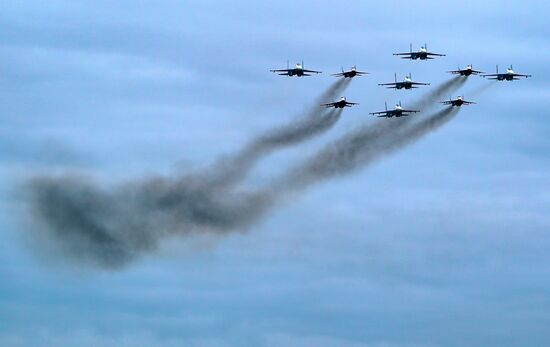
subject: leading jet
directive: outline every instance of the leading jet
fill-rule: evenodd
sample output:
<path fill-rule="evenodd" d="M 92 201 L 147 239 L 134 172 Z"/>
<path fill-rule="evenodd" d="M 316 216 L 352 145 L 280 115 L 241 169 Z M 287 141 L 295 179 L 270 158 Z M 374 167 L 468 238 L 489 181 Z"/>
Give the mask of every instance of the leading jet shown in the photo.
<path fill-rule="evenodd" d="M 449 73 L 453 74 L 457 74 L 461 76 L 479 75 L 485 73 L 481 71 L 474 70 L 471 64 L 470 64 L 464 69 L 460 69 L 460 67 L 459 66 L 457 70 L 446 71 Z"/>
<path fill-rule="evenodd" d="M 429 52 L 427 49 L 427 43 L 423 46 L 421 46 L 420 50 L 415 52 L 412 51 L 412 43 L 410 46 L 410 52 L 406 53 L 394 53 L 393 55 L 397 56 L 401 56 L 401 59 L 406 59 L 415 60 L 419 59 L 421 60 L 434 59 L 434 57 L 439 56 L 445 56 L 445 54 L 441 54 Z"/>
<path fill-rule="evenodd" d="M 295 76 L 299 77 L 306 76 L 310 76 L 313 74 L 318 74 L 322 72 L 320 71 L 310 70 L 304 69 L 304 63 L 297 63 L 294 68 L 289 68 L 289 64 L 287 60 L 287 69 L 278 69 L 270 70 L 270 71 L 279 74 L 277 75 L 290 76 Z"/>
<path fill-rule="evenodd" d="M 395 82 L 391 83 L 382 83 L 377 85 L 383 86 L 387 86 L 387 88 L 392 89 L 407 89 L 405 90 L 416 88 L 421 85 L 429 85 L 429 83 L 425 83 L 417 82 L 412 81 L 412 77 L 410 72 L 408 76 L 407 74 L 402 82 L 397 82 L 397 80 L 396 73 L 394 76 Z"/>
<path fill-rule="evenodd" d="M 505 81 L 512 81 L 521 79 L 517 77 L 522 77 L 527 78 L 532 76 L 533 75 L 518 74 L 513 71 L 513 69 L 512 65 L 507 69 L 505 73 L 499 73 L 498 70 L 498 64 L 496 67 L 496 73 L 494 74 L 486 74 L 481 76 L 485 77 L 489 77 L 488 79 L 492 80 Z"/>
<path fill-rule="evenodd" d="M 348 78 L 352 78 L 356 76 L 359 76 L 364 75 L 369 73 L 360 71 L 357 70 L 356 66 L 352 66 L 350 70 L 346 71 L 343 70 L 343 66 L 342 68 L 342 72 L 338 73 L 332 74 L 332 76 Z"/>
<path fill-rule="evenodd" d="M 455 99 L 451 99 L 447 101 L 442 101 L 441 103 L 445 105 L 455 106 L 459 107 L 463 105 L 466 105 L 475 104 L 475 102 L 468 101 L 464 100 L 464 98 L 463 96 L 459 96 Z"/>
<path fill-rule="evenodd" d="M 351 107 L 354 105 L 358 105 L 358 103 L 350 102 L 347 101 L 345 97 L 340 97 L 342 98 L 338 101 L 330 103 L 322 104 L 321 105 L 321 106 L 325 106 L 327 108 L 333 107 L 336 108 L 340 108 Z"/>
<path fill-rule="evenodd" d="M 396 103 L 394 110 L 388 110 L 387 107 L 387 103 L 385 103 L 385 111 L 373 112 L 372 112 L 368 114 L 374 115 L 378 115 L 378 117 L 387 117 L 385 118 L 397 117 L 408 116 L 414 113 L 417 113 L 421 111 L 417 110 L 411 110 L 403 109 L 400 101 L 397 105 Z"/>

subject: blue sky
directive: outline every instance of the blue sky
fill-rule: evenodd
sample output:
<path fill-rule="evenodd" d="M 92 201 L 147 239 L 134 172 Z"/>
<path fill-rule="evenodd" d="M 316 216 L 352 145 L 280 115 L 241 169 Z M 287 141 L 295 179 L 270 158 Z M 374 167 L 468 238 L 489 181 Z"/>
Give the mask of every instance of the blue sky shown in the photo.
<path fill-rule="evenodd" d="M 0 176 L 0 346 L 326 346 L 381 347 L 488 346 L 547 346 L 550 341 L 550 215 L 550 124 L 547 119 L 550 102 L 550 28 L 547 21 L 548 3 L 540 1 L 387 2 L 374 4 L 356 1 L 338 5 L 327 2 L 269 2 L 85 1 L 3 1 L 0 13 Z M 412 71 L 414 78 L 436 84 L 448 78 L 443 72 L 469 63 L 488 73 L 512 63 L 516 71 L 535 75 L 518 83 L 496 83 L 480 95 L 468 95 L 486 81 L 473 77 L 459 92 L 479 103 L 461 111 L 453 121 L 413 145 L 361 171 L 314 186 L 303 195 L 278 207 L 258 224 L 223 237 L 178 238 L 166 239 L 159 249 L 116 271 L 89 268 L 58 254 L 56 249 L 36 241 L 29 232 L 29 217 L 20 187 L 30 175 L 73 172 L 92 176 L 103 182 L 118 183 L 152 174 L 173 174 L 210 164 L 222 155 L 234 152 L 260 131 L 291 121 L 333 81 L 327 74 L 355 64 L 372 74 L 353 81 L 345 96 L 361 105 L 347 111 L 331 131 L 310 142 L 269 156 L 253 172 L 247 184 L 260 186 L 324 144 L 372 120 L 367 113 L 380 110 L 385 101 L 411 103 L 424 91 L 389 91 L 375 85 Z M 283 78 L 269 73 L 269 69 L 285 66 L 287 59 L 326 72 L 308 79 Z M 416 47 L 426 42 L 431 50 L 448 55 L 429 62 L 400 61 L 390 53 L 407 50 L 410 42 Z"/>

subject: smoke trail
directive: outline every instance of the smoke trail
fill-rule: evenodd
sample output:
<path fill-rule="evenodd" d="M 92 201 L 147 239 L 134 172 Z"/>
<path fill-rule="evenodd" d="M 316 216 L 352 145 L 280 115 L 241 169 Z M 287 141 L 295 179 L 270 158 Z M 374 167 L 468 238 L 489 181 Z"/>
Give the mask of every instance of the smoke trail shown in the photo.
<path fill-rule="evenodd" d="M 272 130 L 271 132 L 259 137 L 244 148 L 238 153 L 229 158 L 224 158 L 216 163 L 214 167 L 209 170 L 210 178 L 207 182 L 211 188 L 227 188 L 242 180 L 260 158 L 270 153 L 274 150 L 296 144 L 304 141 L 329 129 L 339 120 L 343 110 L 341 109 L 334 109 L 327 112 L 323 111 L 317 111 L 325 113 L 299 120 L 287 126 Z"/>
<path fill-rule="evenodd" d="M 349 173 L 370 163 L 375 159 L 381 158 L 419 138 L 426 133 L 439 127 L 449 120 L 458 112 L 458 108 L 449 107 L 435 113 L 416 123 L 409 126 L 401 126 L 406 119 L 391 119 L 387 120 L 388 127 L 371 127 L 365 126 L 331 144 L 301 165 L 293 169 L 274 186 L 277 191 L 285 190 L 292 191 L 305 188 L 315 183 L 332 177 Z"/>
<path fill-rule="evenodd" d="M 406 127 L 391 128 L 405 119 L 389 119 L 386 123 L 392 131 L 382 127 L 364 127 L 335 142 L 264 190 L 250 192 L 229 190 L 223 192 L 204 184 L 204 179 L 201 175 L 181 178 L 156 177 L 116 187 L 104 187 L 91 180 L 80 177 L 39 177 L 29 182 L 28 197 L 33 221 L 37 224 L 34 230 L 47 240 L 55 242 L 63 252 L 86 263 L 105 268 L 119 268 L 143 254 L 156 248 L 159 241 L 169 235 L 203 233 L 223 234 L 236 230 L 243 230 L 261 218 L 278 202 L 295 192 L 301 192 L 314 183 L 351 172 L 408 144 L 445 123 L 457 111 L 446 109 Z"/>
<path fill-rule="evenodd" d="M 224 233 L 237 228 L 244 228 L 263 214 L 272 203 L 273 196 L 265 192 L 236 192 L 225 189 L 242 179 L 259 158 L 275 149 L 298 143 L 329 129 L 341 117 L 342 109 L 325 111 L 320 108 L 319 103 L 333 100 L 334 96 L 341 92 L 349 85 L 350 81 L 342 79 L 334 83 L 300 119 L 288 125 L 267 132 L 257 138 L 235 155 L 200 173 L 183 177 L 169 178 L 159 177 L 131 183 L 118 187 L 104 187 L 89 179 L 74 176 L 50 177 L 37 177 L 29 182 L 27 192 L 36 232 L 46 232 L 45 237 L 52 236 L 64 252 L 83 261 L 105 268 L 118 268 L 145 252 L 155 249 L 160 239 L 173 233 L 188 234 L 200 232 Z"/>
<path fill-rule="evenodd" d="M 132 183 L 124 186 L 103 188 L 98 184 L 84 177 L 41 177 L 30 182 L 28 194 L 33 220 L 37 224 L 33 230 L 40 242 L 49 241 L 65 254 L 90 265 L 106 268 L 120 268 L 137 257 L 157 248 L 159 240 L 173 234 L 184 234 L 203 233 L 222 234 L 238 228 L 242 230 L 260 217 L 271 205 L 273 196 L 263 192 L 237 192 L 221 194 L 215 194 L 192 181 L 181 181 L 160 177 Z"/>
<path fill-rule="evenodd" d="M 327 111 L 320 108 L 320 104 L 333 101 L 336 95 L 341 94 L 349 85 L 352 79 L 346 79 L 342 78 L 331 85 L 317 100 L 314 105 L 310 106 L 303 116 L 289 124 L 278 128 L 273 129 L 261 135 L 254 139 L 238 152 L 228 157 L 225 157 L 217 161 L 214 166 L 201 174 L 209 179 L 205 182 L 212 188 L 227 188 L 232 185 L 243 179 L 250 170 L 259 159 L 275 150 L 294 145 L 309 139 L 330 129 L 339 119 L 343 109 Z"/>
<path fill-rule="evenodd" d="M 296 170 L 298 171 L 286 178 L 287 182 L 281 181 L 283 185 L 288 184 L 298 187 L 333 175 L 337 172 L 350 171 L 361 162 L 361 158 L 369 153 L 372 149 L 374 144 L 379 147 L 388 145 L 387 142 L 391 142 L 409 126 L 416 121 L 417 116 L 409 116 L 409 117 L 379 120 L 372 124 L 367 124 L 341 138 L 318 153 L 317 157 Z M 445 94 L 456 91 L 467 81 L 466 77 L 458 76 L 452 78 L 438 86 L 413 104 L 413 108 L 420 108 L 422 113 L 438 103 Z"/>
<path fill-rule="evenodd" d="M 425 111 L 435 105 L 440 101 L 447 99 L 449 93 L 451 93 L 455 91 L 463 85 L 464 85 L 467 80 L 467 77 L 461 76 L 457 76 L 452 78 L 446 82 L 442 84 L 413 104 L 413 108 L 418 108 Z"/>
<path fill-rule="evenodd" d="M 94 182 L 81 177 L 41 177 L 31 181 L 28 192 L 33 220 L 38 223 L 36 231 L 46 239 L 55 241 L 63 252 L 83 262 L 105 268 L 120 268 L 144 253 L 155 249 L 162 238 L 175 234 L 211 233 L 222 234 L 235 230 L 243 230 L 266 214 L 275 204 L 292 193 L 301 192 L 314 183 L 351 172 L 389 154 L 442 125 L 457 112 L 450 108 L 439 112 L 390 136 L 365 136 L 364 132 L 353 133 L 331 145 L 296 169 L 292 170 L 279 181 L 265 190 L 253 192 L 237 191 L 220 193 L 208 189 L 198 180 L 188 179 L 152 178 L 118 187 L 103 188 Z"/>

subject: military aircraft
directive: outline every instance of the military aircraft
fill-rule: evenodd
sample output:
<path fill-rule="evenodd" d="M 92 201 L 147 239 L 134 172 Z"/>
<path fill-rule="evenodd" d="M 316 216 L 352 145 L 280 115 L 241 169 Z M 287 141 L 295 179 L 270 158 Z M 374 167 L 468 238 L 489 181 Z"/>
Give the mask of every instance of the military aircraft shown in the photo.
<path fill-rule="evenodd" d="M 348 78 L 352 78 L 356 76 L 360 76 L 366 74 L 368 74 L 368 72 L 364 72 L 360 71 L 357 70 L 356 66 L 352 66 L 350 70 L 346 71 L 343 70 L 343 66 L 342 68 L 342 72 L 333 74 L 331 75 L 334 76 Z"/>
<path fill-rule="evenodd" d="M 420 50 L 415 52 L 412 51 L 412 43 L 410 46 L 410 52 L 406 53 L 394 53 L 393 55 L 397 56 L 401 56 L 401 59 L 406 59 L 415 60 L 419 59 L 421 60 L 434 59 L 435 56 L 445 56 L 445 54 L 441 54 L 429 52 L 427 50 L 427 43 L 423 46 L 421 46 Z"/>
<path fill-rule="evenodd" d="M 358 105 L 358 103 L 348 102 L 345 97 L 340 97 L 342 98 L 338 101 L 333 102 L 331 103 L 321 104 L 321 106 L 325 106 L 327 108 L 333 107 L 335 108 L 339 108 L 350 107 L 353 105 Z"/>
<path fill-rule="evenodd" d="M 474 70 L 471 64 L 470 64 L 464 69 L 460 69 L 460 67 L 459 66 L 457 70 L 446 71 L 449 73 L 454 74 L 458 74 L 462 76 L 466 76 L 483 74 L 485 72 Z"/>
<path fill-rule="evenodd" d="M 517 77 L 523 77 L 527 78 L 533 76 L 531 75 L 518 74 L 513 71 L 513 69 L 512 65 L 507 69 L 505 73 L 499 73 L 498 70 L 498 64 L 496 67 L 496 74 L 486 74 L 481 76 L 485 77 L 489 77 L 488 79 L 492 80 L 505 81 L 510 81 L 517 80 L 521 79 Z"/>
<path fill-rule="evenodd" d="M 386 118 L 396 117 L 409 116 L 410 114 L 420 112 L 419 110 L 407 110 L 402 108 L 401 103 L 400 101 L 397 105 L 396 103 L 394 110 L 388 110 L 387 107 L 387 103 L 385 103 L 385 111 L 375 112 L 368 113 L 374 115 L 378 115 L 378 117 L 388 117 Z"/>
<path fill-rule="evenodd" d="M 383 86 L 387 86 L 387 88 L 392 89 L 407 89 L 418 88 L 419 85 L 429 85 L 429 83 L 413 82 L 412 79 L 410 72 L 408 76 L 407 74 L 402 82 L 397 82 L 396 74 L 394 75 L 395 81 L 396 82 L 390 83 L 383 83 L 377 85 Z"/>
<path fill-rule="evenodd" d="M 464 98 L 463 96 L 459 96 L 455 99 L 451 99 L 448 101 L 442 101 L 441 103 L 445 105 L 448 105 L 460 107 L 460 106 L 465 105 L 475 104 L 475 102 L 468 101 L 464 100 Z"/>
<path fill-rule="evenodd" d="M 289 68 L 289 64 L 287 60 L 287 68 L 285 69 L 278 69 L 270 70 L 271 72 L 278 73 L 278 75 L 289 76 L 295 76 L 299 77 L 306 76 L 311 76 L 311 74 L 316 74 L 321 73 L 321 71 L 317 71 L 304 69 L 304 63 L 296 63 L 294 68 Z"/>

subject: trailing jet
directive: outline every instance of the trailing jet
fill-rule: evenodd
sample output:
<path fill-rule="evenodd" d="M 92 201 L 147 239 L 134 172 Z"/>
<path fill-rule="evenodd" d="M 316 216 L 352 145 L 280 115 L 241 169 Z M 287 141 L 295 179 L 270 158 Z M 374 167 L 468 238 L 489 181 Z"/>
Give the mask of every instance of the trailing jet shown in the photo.
<path fill-rule="evenodd" d="M 385 103 L 385 111 L 375 112 L 368 113 L 374 115 L 378 115 L 378 117 L 388 117 L 386 118 L 396 117 L 409 116 L 410 114 L 420 112 L 419 110 L 407 110 L 402 108 L 401 103 L 400 101 L 397 105 L 396 103 L 394 110 L 388 110 L 387 107 L 387 103 Z"/>
<path fill-rule="evenodd" d="M 348 78 L 352 78 L 356 76 L 360 76 L 366 74 L 368 74 L 368 72 L 357 71 L 356 66 L 352 66 L 350 70 L 346 71 L 343 70 L 343 66 L 342 68 L 342 72 L 334 74 L 331 75 L 334 76 Z"/>
<path fill-rule="evenodd" d="M 423 46 L 421 46 L 420 50 L 415 52 L 412 51 L 412 43 L 410 46 L 410 52 L 406 53 L 394 53 L 393 55 L 397 56 L 401 56 L 401 59 L 406 59 L 415 60 L 419 59 L 421 60 L 434 59 L 435 56 L 445 56 L 445 54 L 441 54 L 429 52 L 427 50 L 427 43 Z"/>
<path fill-rule="evenodd" d="M 460 106 L 465 105 L 475 104 L 475 102 L 468 101 L 464 100 L 464 98 L 463 96 L 459 96 L 455 99 L 451 99 L 448 101 L 442 101 L 441 103 L 445 105 L 448 105 L 460 107 Z"/>
<path fill-rule="evenodd" d="M 498 70 L 498 64 L 496 67 L 496 74 L 486 74 L 482 76 L 485 77 L 489 77 L 488 79 L 492 80 L 505 81 L 510 81 L 517 80 L 521 79 L 517 77 L 523 77 L 527 78 L 533 76 L 531 75 L 518 74 L 513 71 L 513 69 L 512 65 L 507 69 L 505 73 L 499 73 Z"/>
<path fill-rule="evenodd" d="M 335 108 L 339 108 L 350 107 L 353 105 L 358 105 L 358 103 L 348 102 L 345 97 L 340 97 L 342 98 L 338 101 L 330 103 L 322 104 L 321 105 L 321 106 L 325 106 L 327 108 L 333 107 Z"/>
<path fill-rule="evenodd" d="M 383 83 L 377 85 L 383 86 L 387 86 L 387 88 L 392 89 L 407 89 L 418 88 L 419 85 L 429 85 L 429 83 L 413 82 L 412 79 L 410 72 L 408 76 L 407 74 L 402 82 L 397 82 L 396 74 L 394 75 L 395 81 L 396 82 L 390 83 Z"/>
<path fill-rule="evenodd" d="M 457 70 L 446 71 L 449 73 L 454 74 L 458 74 L 462 76 L 466 76 L 483 74 L 485 72 L 474 70 L 471 64 L 470 64 L 464 69 L 460 69 L 460 67 L 459 66 Z"/>
<path fill-rule="evenodd" d="M 318 71 L 304 69 L 304 65 L 302 60 L 302 63 L 297 63 L 294 68 L 289 68 L 289 65 L 287 60 L 287 68 L 285 69 L 280 69 L 270 70 L 271 72 L 278 73 L 278 75 L 289 76 L 295 76 L 299 77 L 306 76 L 312 76 L 310 75 L 314 73 L 317 74 L 322 72 Z"/>

